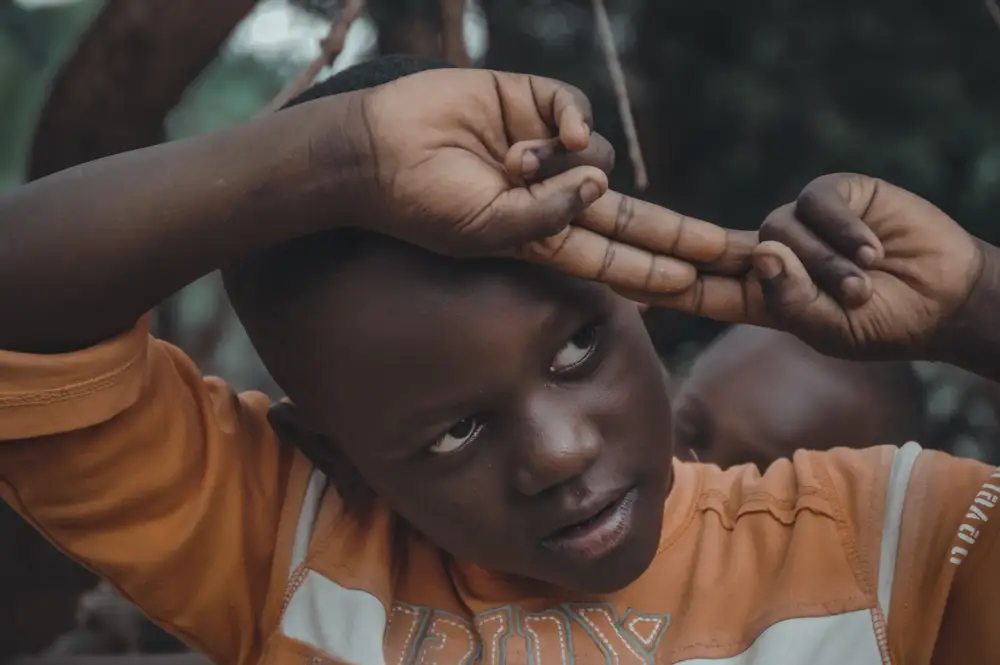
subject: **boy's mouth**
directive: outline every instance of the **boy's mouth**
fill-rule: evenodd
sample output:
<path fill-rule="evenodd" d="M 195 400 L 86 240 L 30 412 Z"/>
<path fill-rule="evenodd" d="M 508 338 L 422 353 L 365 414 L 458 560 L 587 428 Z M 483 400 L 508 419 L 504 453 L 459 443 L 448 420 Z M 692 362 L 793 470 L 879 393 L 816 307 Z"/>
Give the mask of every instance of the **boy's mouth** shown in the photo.
<path fill-rule="evenodd" d="M 606 555 L 621 544 L 630 533 L 633 523 L 633 516 L 638 490 L 637 486 L 632 486 L 599 508 L 587 518 L 555 530 L 541 541 L 543 546 L 551 550 L 570 554 L 587 559 L 597 559 Z"/>

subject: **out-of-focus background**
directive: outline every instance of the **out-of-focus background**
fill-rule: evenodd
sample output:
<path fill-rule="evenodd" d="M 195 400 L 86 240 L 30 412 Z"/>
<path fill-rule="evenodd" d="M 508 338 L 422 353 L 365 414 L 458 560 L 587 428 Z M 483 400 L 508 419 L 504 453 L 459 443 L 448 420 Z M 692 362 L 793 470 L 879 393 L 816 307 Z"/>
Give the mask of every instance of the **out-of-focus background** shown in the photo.
<path fill-rule="evenodd" d="M 936 202 L 974 233 L 1000 243 L 1000 30 L 987 5 L 978 0 L 841 0 L 837 2 L 606 0 L 616 45 L 624 67 L 651 186 L 638 196 L 726 226 L 753 228 L 777 205 L 791 199 L 808 180 L 827 171 L 851 170 L 883 177 Z M 319 53 L 319 43 L 342 5 L 333 0 L 0 0 L 0 191 L 39 176 L 112 153 L 218 129 L 250 119 Z M 581 87 L 595 103 L 598 129 L 616 144 L 620 160 L 612 185 L 633 194 L 633 174 L 608 70 L 597 39 L 591 0 L 369 0 L 366 12 L 353 24 L 335 69 L 384 53 L 405 52 L 454 57 L 457 34 L 472 65 L 555 76 Z M 95 581 L 31 535 L 0 506 L 0 596 L 18 597 L 15 608 L 0 602 L 0 656 L 39 653 L 74 625 L 78 596 Z M 278 394 L 228 307 L 215 275 L 192 285 L 156 312 L 156 331 L 190 352 L 205 372 L 223 375 L 241 389 L 255 388 Z M 927 387 L 928 443 L 965 455 L 994 460 L 999 395 L 995 388 L 957 371 L 922 364 L 918 369 Z M 665 362 L 679 376 L 720 327 L 667 312 L 652 312 L 647 322 Z"/>

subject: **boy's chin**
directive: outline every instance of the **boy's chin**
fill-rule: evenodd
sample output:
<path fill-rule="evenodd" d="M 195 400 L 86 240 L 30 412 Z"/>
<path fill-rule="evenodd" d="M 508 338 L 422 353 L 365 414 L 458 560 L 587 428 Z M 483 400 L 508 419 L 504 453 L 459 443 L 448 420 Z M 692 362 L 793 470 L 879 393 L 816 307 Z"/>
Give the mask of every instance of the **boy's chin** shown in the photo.
<path fill-rule="evenodd" d="M 567 559 L 561 569 L 563 579 L 559 581 L 559 585 L 589 595 L 605 595 L 624 589 L 640 578 L 650 567 L 658 551 L 663 523 L 662 502 L 652 496 L 643 498 L 646 505 L 639 507 L 634 525 L 626 541 L 605 557 L 588 562 Z"/>
<path fill-rule="evenodd" d="M 631 585 L 648 570 L 656 555 L 659 538 L 645 538 L 643 543 L 637 542 L 619 552 L 614 561 L 598 562 L 588 571 L 574 571 L 573 578 L 566 586 L 575 591 L 590 595 L 607 595 L 621 590 Z"/>

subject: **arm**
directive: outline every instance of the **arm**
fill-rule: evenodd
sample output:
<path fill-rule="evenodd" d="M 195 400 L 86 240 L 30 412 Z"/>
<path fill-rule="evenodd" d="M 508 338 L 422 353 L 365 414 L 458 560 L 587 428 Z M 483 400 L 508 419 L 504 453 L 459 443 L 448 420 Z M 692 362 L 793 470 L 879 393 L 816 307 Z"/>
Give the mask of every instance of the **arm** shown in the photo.
<path fill-rule="evenodd" d="M 258 392 L 238 395 L 219 379 L 202 379 L 192 361 L 176 348 L 147 336 L 145 316 L 131 330 L 88 349 L 66 354 L 37 355 L 0 351 L 0 497 L 64 553 L 106 579 L 161 626 L 219 663 L 255 662 L 262 646 L 260 636 L 276 623 L 290 547 L 282 509 L 297 510 L 301 487 L 293 449 L 280 443 L 268 423 L 269 399 Z"/>
<path fill-rule="evenodd" d="M 180 350 L 148 337 L 144 312 L 186 283 L 251 251 L 332 226 L 331 218 L 349 219 L 354 195 L 365 186 L 364 149 L 353 145 L 359 124 L 356 98 L 350 95 L 315 101 L 225 132 L 112 157 L 39 180 L 0 199 L 0 311 L 17 314 L 0 318 L 0 413 L 0 496 L 62 551 L 106 579 L 158 623 L 217 662 L 255 662 L 279 608 L 270 582 L 282 587 L 287 576 L 281 516 L 285 505 L 296 506 L 292 451 L 278 442 L 267 420 L 269 401 L 263 394 L 236 395 L 223 381 L 203 378 Z"/>
<path fill-rule="evenodd" d="M 0 198 L 0 312 L 17 312 L 0 323 L 0 349 L 50 353 L 80 349 L 127 330 L 142 315 L 181 287 L 245 254 L 331 226 L 330 216 L 342 221 L 351 205 L 346 196 L 357 192 L 368 146 L 349 130 L 362 126 L 360 97 L 353 93 L 310 102 L 227 131 L 110 157 L 41 179 Z"/>
<path fill-rule="evenodd" d="M 378 218 L 383 230 L 427 245 L 480 254 L 568 223 L 581 210 L 583 185 L 606 184 L 603 171 L 570 159 L 566 170 L 532 188 L 511 186 L 500 157 L 511 150 L 508 137 L 524 142 L 546 137 L 555 124 L 583 150 L 589 142 L 581 99 L 557 82 L 457 69 L 430 82 L 442 95 L 426 95 L 427 84 L 413 78 L 368 104 L 379 93 L 367 93 L 356 106 L 354 94 L 316 101 L 224 133 L 114 157 L 34 183 L 0 200 L 0 310 L 9 314 L 0 324 L 0 375 L 0 496 L 61 550 L 104 577 L 151 618 L 219 663 L 257 663 L 266 637 L 280 617 L 289 573 L 291 543 L 309 472 L 308 463 L 278 440 L 268 420 L 268 399 L 262 394 L 237 395 L 218 379 L 202 379 L 192 361 L 174 347 L 150 338 L 143 313 L 165 296 L 200 275 L 256 250 L 341 223 Z M 458 182 L 465 197 L 449 196 L 446 186 Z M 372 131 L 371 110 L 384 123 Z"/>
<path fill-rule="evenodd" d="M 966 301 L 939 330 L 935 347 L 937 351 L 932 359 L 949 363 L 993 381 L 1000 381 L 1000 249 L 979 240 L 983 258 L 981 271 Z"/>
<path fill-rule="evenodd" d="M 816 179 L 803 190 L 796 201 L 777 208 L 763 221 L 752 257 L 753 269 L 733 278 L 703 272 L 694 286 L 676 295 L 638 294 L 637 299 L 729 322 L 772 327 L 792 333 L 823 354 L 854 360 L 932 360 L 948 362 L 990 379 L 1000 381 L 1000 249 L 976 239 L 936 206 L 912 193 L 881 180 L 855 174 L 833 174 Z"/>

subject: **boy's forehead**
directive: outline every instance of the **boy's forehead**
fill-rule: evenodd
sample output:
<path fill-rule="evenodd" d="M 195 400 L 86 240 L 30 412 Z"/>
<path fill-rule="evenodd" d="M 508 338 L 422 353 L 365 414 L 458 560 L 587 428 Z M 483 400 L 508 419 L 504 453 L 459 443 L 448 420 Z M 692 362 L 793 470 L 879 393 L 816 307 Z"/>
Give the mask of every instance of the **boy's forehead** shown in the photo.
<path fill-rule="evenodd" d="M 544 332 L 554 320 L 605 307 L 614 294 L 602 285 L 562 275 L 546 268 L 510 260 L 490 259 L 453 259 L 403 245 L 387 244 L 336 271 L 303 305 L 310 313 L 301 317 L 310 344 L 332 346 L 337 356 L 374 352 L 384 353 L 401 345 L 412 353 L 432 352 L 437 346 L 442 362 L 461 351 L 480 352 L 502 345 L 509 346 Z"/>
<path fill-rule="evenodd" d="M 588 306 L 607 297 L 607 288 L 594 283 L 569 277 L 547 268 L 509 259 L 457 259 L 439 255 L 401 243 L 387 243 L 350 264 L 335 279 L 328 293 L 331 300 L 341 307 L 386 313 L 382 306 L 391 302 L 390 312 L 401 318 L 414 314 L 433 311 L 440 315 L 449 314 L 459 316 L 476 312 L 491 312 L 494 308 L 527 309 L 540 306 L 571 307 Z"/>

